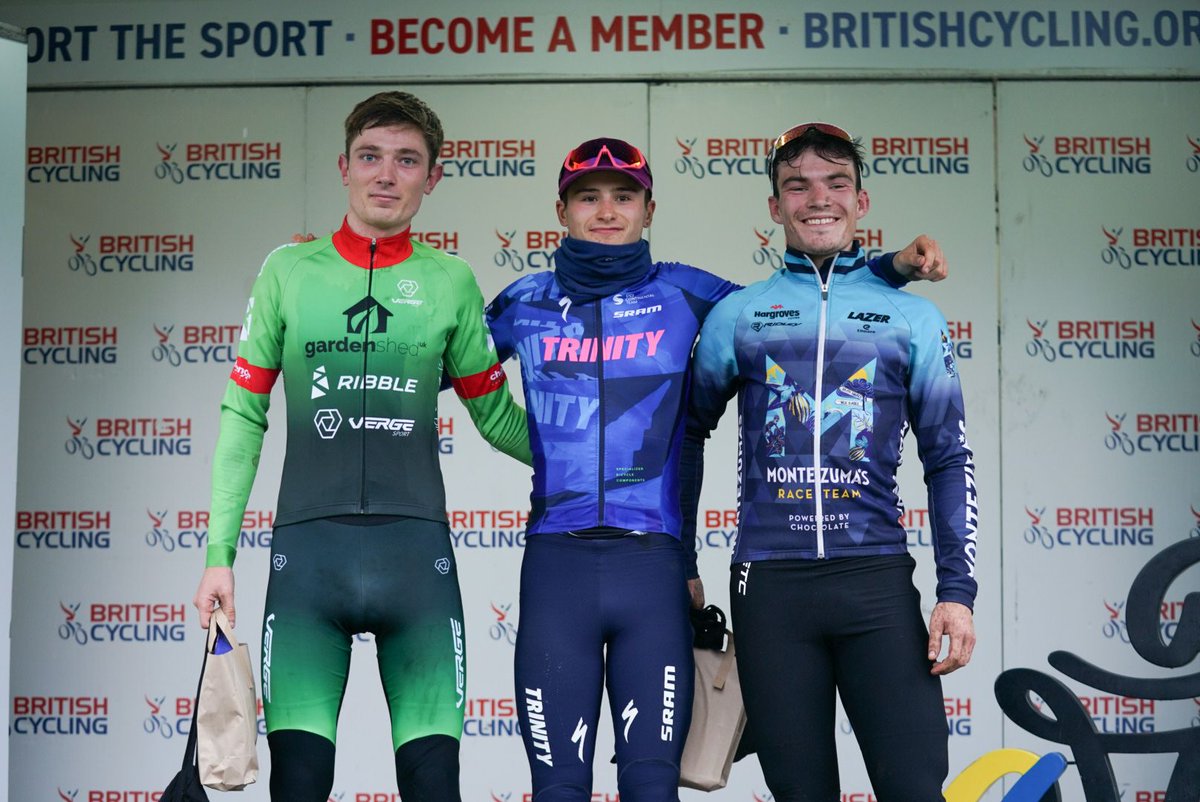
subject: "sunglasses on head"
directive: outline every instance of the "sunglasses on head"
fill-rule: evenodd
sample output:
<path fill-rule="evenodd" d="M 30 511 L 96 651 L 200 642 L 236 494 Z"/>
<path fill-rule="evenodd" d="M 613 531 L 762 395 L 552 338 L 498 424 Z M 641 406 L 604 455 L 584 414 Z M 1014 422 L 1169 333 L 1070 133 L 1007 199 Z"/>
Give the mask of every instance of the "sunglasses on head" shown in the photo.
<path fill-rule="evenodd" d="M 619 169 L 640 169 L 646 165 L 646 160 L 641 151 L 632 145 L 614 140 L 606 143 L 586 143 L 569 152 L 564 162 L 564 168 L 569 171 L 594 168 L 600 165 L 602 157 L 606 157 L 610 165 Z"/>
<path fill-rule="evenodd" d="M 843 128 L 822 122 L 806 122 L 792 127 L 780 134 L 773 142 L 768 157 L 770 162 L 774 161 L 775 153 L 790 142 L 806 133 L 809 129 L 814 129 L 820 132 L 853 143 L 852 137 Z"/>

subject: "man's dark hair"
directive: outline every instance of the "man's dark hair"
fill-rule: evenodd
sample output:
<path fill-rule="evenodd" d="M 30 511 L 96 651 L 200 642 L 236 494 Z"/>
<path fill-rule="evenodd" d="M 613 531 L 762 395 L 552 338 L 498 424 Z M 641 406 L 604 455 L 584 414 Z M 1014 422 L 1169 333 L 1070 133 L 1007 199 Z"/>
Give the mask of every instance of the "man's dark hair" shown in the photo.
<path fill-rule="evenodd" d="M 346 156 L 350 155 L 350 146 L 354 139 L 365 130 L 381 126 L 412 125 L 420 130 L 426 142 L 431 157 L 430 166 L 436 164 L 444 139 L 443 128 L 437 115 L 426 103 L 408 92 L 390 91 L 375 94 L 356 105 L 345 121 L 345 138 Z"/>
<path fill-rule="evenodd" d="M 778 198 L 780 193 L 777 181 L 778 165 L 782 162 L 790 162 L 809 150 L 818 156 L 831 161 L 853 163 L 855 170 L 855 190 L 861 190 L 865 155 L 861 140 L 848 140 L 824 132 L 812 127 L 774 152 L 770 159 L 768 167 L 774 196 Z"/>

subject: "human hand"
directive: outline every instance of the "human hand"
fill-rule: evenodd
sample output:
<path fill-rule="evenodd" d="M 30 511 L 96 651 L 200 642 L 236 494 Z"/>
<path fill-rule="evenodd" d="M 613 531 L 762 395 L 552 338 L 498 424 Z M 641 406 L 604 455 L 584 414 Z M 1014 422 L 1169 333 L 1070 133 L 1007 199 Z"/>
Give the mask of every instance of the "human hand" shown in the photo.
<path fill-rule="evenodd" d="M 940 246 L 934 239 L 922 234 L 894 256 L 893 265 L 900 274 L 911 281 L 926 280 L 937 282 L 945 279 L 948 274 L 948 268 Z"/>
<path fill-rule="evenodd" d="M 704 587 L 701 578 L 688 579 L 688 587 L 692 609 L 703 609 L 705 605 Z"/>
<path fill-rule="evenodd" d="M 315 239 L 315 235 L 310 233 L 304 234 L 297 233 L 292 235 L 292 243 L 302 243 L 311 241 Z"/>
<path fill-rule="evenodd" d="M 973 614 L 970 608 L 960 603 L 952 602 L 941 602 L 936 604 L 930 617 L 928 649 L 928 659 L 934 663 L 930 672 L 935 675 L 943 675 L 948 674 L 964 666 L 970 661 L 976 641 L 973 623 Z M 949 651 L 943 660 L 937 660 L 942 648 L 942 636 L 949 637 Z"/>
<path fill-rule="evenodd" d="M 201 627 L 207 629 L 214 606 L 220 606 L 228 617 L 231 627 L 235 626 L 236 613 L 234 603 L 234 580 L 232 568 L 213 566 L 205 569 L 194 598 L 193 603 L 199 612 L 199 622 Z"/>

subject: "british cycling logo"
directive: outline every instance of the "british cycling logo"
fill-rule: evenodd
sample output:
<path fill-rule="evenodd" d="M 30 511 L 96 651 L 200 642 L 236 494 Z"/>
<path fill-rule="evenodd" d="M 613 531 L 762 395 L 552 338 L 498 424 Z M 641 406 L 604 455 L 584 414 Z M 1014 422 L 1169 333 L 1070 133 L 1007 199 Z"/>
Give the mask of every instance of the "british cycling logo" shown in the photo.
<path fill-rule="evenodd" d="M 444 142 L 439 154 L 439 162 L 443 168 L 445 178 L 469 177 L 474 178 L 494 178 L 515 177 L 528 178 L 536 176 L 536 139 L 487 139 L 483 140 L 448 140 Z"/>
<path fill-rule="evenodd" d="M 771 241 L 776 231 L 774 228 L 759 230 L 756 226 L 753 230 L 757 243 L 757 248 L 753 251 L 752 258 L 754 264 L 773 271 L 782 267 L 784 263 L 783 256 Z"/>
<path fill-rule="evenodd" d="M 736 540 L 737 534 L 737 509 L 708 509 L 704 511 L 703 529 L 697 531 L 695 541 L 697 551 L 713 548 L 731 550 Z"/>
<path fill-rule="evenodd" d="M 74 251 L 68 260 L 68 267 L 73 272 L 81 272 L 94 277 L 98 271 L 98 265 L 94 256 L 86 249 L 91 238 L 91 234 L 72 235 L 68 236 Z"/>
<path fill-rule="evenodd" d="M 170 528 L 166 524 L 167 509 L 156 513 L 147 508 L 146 512 L 151 524 L 144 538 L 147 545 L 152 548 L 161 548 L 168 553 L 174 551 L 176 547 L 176 539 Z"/>
<path fill-rule="evenodd" d="M 1124 230 L 1123 228 L 1113 228 L 1111 231 L 1103 225 L 1101 229 L 1107 244 L 1102 253 L 1102 261 L 1106 264 L 1115 264 L 1128 271 L 1132 266 L 1132 260 L 1124 246 L 1120 242 L 1120 238 Z"/>
<path fill-rule="evenodd" d="M 184 180 L 183 170 L 178 164 L 175 158 L 176 143 L 165 145 L 156 142 L 156 147 L 161 157 L 154 170 L 155 177 L 161 180 L 169 178 L 174 184 L 182 184 Z"/>
<path fill-rule="evenodd" d="M 206 548 L 208 541 L 209 511 L 182 509 L 177 511 L 173 519 L 168 519 L 168 510 L 157 511 L 148 507 L 146 513 L 149 520 L 149 527 L 144 537 L 144 541 L 147 547 L 170 553 L 177 549 L 191 552 Z M 272 528 L 274 524 L 274 510 L 246 510 L 243 514 L 237 540 L 238 548 L 270 549 L 272 541 Z"/>
<path fill-rule="evenodd" d="M 1155 546 L 1154 509 L 1149 507 L 1090 507 L 1073 505 L 1056 507 L 1047 517 L 1047 508 L 1026 506 L 1024 510 L 1030 522 L 1022 535 L 1026 544 L 1047 549 L 1079 547 L 1103 548 Z"/>
<path fill-rule="evenodd" d="M 1186 136 L 1188 143 L 1191 147 L 1191 151 L 1186 160 L 1186 166 L 1189 172 L 1196 173 L 1200 170 L 1200 137 L 1196 138 Z"/>
<path fill-rule="evenodd" d="M 176 367 L 186 364 L 234 364 L 236 360 L 236 345 L 239 340 L 241 325 L 184 325 L 181 335 L 182 349 L 170 340 L 175 329 L 175 324 L 152 324 L 156 342 L 150 351 L 153 361 Z"/>
<path fill-rule="evenodd" d="M 144 699 L 149 709 L 147 717 L 143 722 L 143 731 L 150 735 L 156 735 L 164 739 L 170 739 L 177 733 L 183 735 L 187 733 L 190 718 L 176 717 L 173 721 L 163 710 L 167 700 L 165 696 L 151 697 L 144 695 Z"/>
<path fill-rule="evenodd" d="M 414 231 L 410 234 L 412 239 L 440 251 L 457 256 L 459 247 L 459 231 Z"/>
<path fill-rule="evenodd" d="M 109 699 L 104 697 L 55 695 L 51 696 L 16 696 L 12 698 L 13 716 L 9 732 L 18 735 L 107 735 L 109 724 Z"/>
<path fill-rule="evenodd" d="M 336 436 L 343 420 L 342 416 L 339 410 L 331 408 L 318 410 L 315 414 L 314 419 L 314 424 L 320 437 L 327 440 L 332 439 Z"/>
<path fill-rule="evenodd" d="M 867 144 L 867 157 L 864 162 L 862 174 L 864 178 L 874 175 L 966 175 L 970 173 L 970 146 L 968 137 L 943 136 L 889 137 L 872 137 Z"/>
<path fill-rule="evenodd" d="M 64 617 L 56 632 L 61 640 L 81 646 L 99 643 L 127 643 L 182 642 L 185 638 L 186 605 L 166 603 L 107 603 L 95 602 L 86 607 L 86 617 L 81 610 L 82 602 L 64 603 L 60 601 L 58 605 Z"/>
<path fill-rule="evenodd" d="M 109 548 L 111 543 L 111 511 L 86 510 L 19 510 L 16 514 L 15 545 L 20 549 L 85 550 Z"/>
<path fill-rule="evenodd" d="M 947 721 L 948 732 L 949 736 L 971 736 L 973 729 L 972 706 L 972 697 L 955 697 L 945 696 L 943 700 L 944 713 Z M 838 720 L 838 731 L 841 736 L 852 736 L 854 731 L 850 721 L 847 717 L 843 716 Z M 842 795 L 843 802 L 850 800 L 875 800 L 874 796 L 868 793 L 849 792 Z M 922 610 L 927 616 L 929 611 Z"/>
<path fill-rule="evenodd" d="M 453 417 L 439 417 L 437 422 L 438 442 L 438 450 L 439 454 L 454 454 L 454 422 Z"/>
<path fill-rule="evenodd" d="M 1190 343 L 1190 351 L 1194 357 L 1200 358 L 1200 326 L 1192 318 L 1191 324 L 1196 333 L 1196 338 Z"/>
<path fill-rule="evenodd" d="M 515 701 L 512 697 L 499 698 L 495 697 L 475 697 L 466 700 L 463 734 L 468 737 L 512 737 L 520 734 Z M 518 800 L 528 799 L 528 795 L 515 797 Z M 499 798 L 507 799 L 513 795 L 509 794 Z M 492 800 L 497 798 L 493 793 Z"/>
<path fill-rule="evenodd" d="M 71 272 L 94 277 L 98 275 L 193 272 L 195 265 L 195 234 L 102 234 L 97 237 L 93 252 L 91 247 L 93 238 L 92 234 L 68 234 L 72 252 L 66 263 Z"/>
<path fill-rule="evenodd" d="M 1023 139 L 1028 151 L 1022 161 L 1024 171 L 1048 178 L 1063 175 L 1149 175 L 1151 171 L 1151 141 L 1149 137 L 1126 136 L 1085 136 L 1063 135 L 1055 136 L 1047 143 L 1046 136 L 1023 134 Z"/>
<path fill-rule="evenodd" d="M 1115 265 L 1126 270 L 1136 267 L 1191 267 L 1200 266 L 1200 228 L 1179 227 L 1163 228 L 1134 227 L 1130 229 L 1129 248 L 1121 241 L 1126 227 L 1100 226 L 1106 243 L 1101 255 L 1102 262 L 1106 265 Z"/>
<path fill-rule="evenodd" d="M 186 456 L 191 454 L 192 422 L 190 418 L 97 418 L 91 429 L 87 428 L 88 418 L 75 419 L 68 416 L 69 436 L 64 445 L 67 455 L 77 455 L 86 460 L 115 457 Z"/>
<path fill-rule="evenodd" d="M 905 508 L 899 519 L 900 525 L 905 528 L 907 544 L 910 548 L 917 547 L 931 548 L 933 544 L 930 515 L 928 508 Z"/>
<path fill-rule="evenodd" d="M 1026 318 L 1026 323 L 1031 332 L 1031 340 L 1026 344 L 1025 351 L 1029 357 L 1040 357 L 1047 362 L 1054 362 L 1060 358 L 1066 360 L 1093 359 L 1098 360 L 1121 359 L 1152 359 L 1156 357 L 1155 321 L 1133 320 L 1060 320 L 1052 323 L 1048 320 L 1030 320 Z M 1054 334 L 1047 334 L 1052 327 Z"/>
<path fill-rule="evenodd" d="M 1106 616 L 1101 629 L 1102 635 L 1107 639 L 1116 639 L 1126 644 L 1130 643 L 1127 626 L 1124 615 L 1125 601 L 1111 602 L 1104 600 L 1103 604 Z"/>
<path fill-rule="evenodd" d="M 681 153 L 673 165 L 676 173 L 699 180 L 715 177 L 746 176 L 767 176 L 766 158 L 771 148 L 772 139 L 735 137 L 681 138 L 677 136 L 675 141 Z"/>
<path fill-rule="evenodd" d="M 1156 732 L 1156 700 L 1108 694 L 1085 695 L 1077 696 L 1091 720 L 1096 732 L 1111 734 L 1131 734 Z"/>
<path fill-rule="evenodd" d="M 493 263 L 496 267 L 506 269 L 519 273 L 529 270 L 548 270 L 554 267 L 554 255 L 565 233 L 560 230 L 532 230 L 521 232 L 516 229 L 507 230 L 493 229 L 499 245 L 493 256 Z"/>
<path fill-rule="evenodd" d="M 1026 323 L 1032 333 L 1032 339 L 1026 346 L 1026 352 L 1030 357 L 1040 355 L 1048 362 L 1054 362 L 1057 358 L 1057 352 L 1051 342 L 1043 335 L 1048 322 L 1046 320 L 1034 322 L 1026 318 Z"/>
<path fill-rule="evenodd" d="M 490 607 L 495 619 L 489 629 L 489 635 L 492 640 L 506 642 L 510 645 L 515 645 L 518 630 L 516 624 L 510 619 L 513 602 L 497 604 L 496 602 L 491 602 Z"/>
<path fill-rule="evenodd" d="M 27 365 L 44 365 L 71 366 L 95 364 L 113 365 L 118 361 L 118 326 L 50 326 L 26 327 L 23 331 L 22 362 Z"/>
<path fill-rule="evenodd" d="M 1030 519 L 1030 524 L 1024 533 L 1024 539 L 1027 544 L 1040 545 L 1047 549 L 1052 549 L 1055 544 L 1054 538 L 1048 527 L 1042 524 L 1042 519 L 1046 512 L 1046 507 L 1035 507 L 1032 511 L 1029 507 L 1025 507 L 1025 513 Z"/>
<path fill-rule="evenodd" d="M 525 531 L 528 521 L 528 511 L 519 509 L 470 509 L 466 510 L 447 510 L 453 544 L 456 549 L 500 549 L 525 548 Z"/>
<path fill-rule="evenodd" d="M 227 142 L 223 143 L 186 143 L 180 152 L 178 143 L 156 143 L 158 157 L 153 169 L 154 178 L 180 186 L 186 182 L 211 181 L 277 180 L 282 174 L 282 147 L 280 142 Z"/>
<path fill-rule="evenodd" d="M 972 707 L 972 697 L 954 697 L 948 696 L 943 698 L 944 711 L 950 736 L 970 736 L 973 730 Z"/>
<path fill-rule="evenodd" d="M 109 183 L 121 181 L 121 148 L 117 145 L 72 145 L 68 146 L 31 146 L 27 148 L 27 181 L 32 184 L 67 183 Z"/>
<path fill-rule="evenodd" d="M 1101 633 L 1105 639 L 1119 641 L 1125 644 L 1131 644 L 1125 617 L 1126 600 L 1114 601 L 1103 600 L 1104 615 Z M 1175 636 L 1183 606 L 1183 601 L 1164 601 L 1160 604 L 1159 629 L 1164 642 L 1170 643 Z"/>
<path fill-rule="evenodd" d="M 1200 451 L 1200 414 L 1187 412 L 1181 413 L 1139 413 L 1135 415 L 1132 434 L 1124 430 L 1128 413 L 1111 414 L 1106 412 L 1105 416 L 1111 429 L 1104 439 L 1104 445 L 1110 451 L 1118 451 L 1127 456 L 1143 453 L 1195 454 Z"/>

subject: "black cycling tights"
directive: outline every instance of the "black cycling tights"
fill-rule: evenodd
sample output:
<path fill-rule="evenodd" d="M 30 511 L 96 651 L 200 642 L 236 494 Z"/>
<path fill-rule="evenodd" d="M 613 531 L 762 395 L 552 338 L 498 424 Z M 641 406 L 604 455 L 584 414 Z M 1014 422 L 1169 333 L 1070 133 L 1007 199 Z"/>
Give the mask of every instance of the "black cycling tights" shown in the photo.
<path fill-rule="evenodd" d="M 820 560 L 773 560 L 733 565 L 731 576 L 731 606 L 738 667 L 751 737 L 757 746 L 764 777 L 776 802 L 838 802 L 840 795 L 836 748 L 835 693 L 840 695 L 871 780 L 874 796 L 881 802 L 943 802 L 941 788 L 948 770 L 948 736 L 940 680 L 931 674 L 926 652 L 928 634 L 911 578 L 915 562 L 907 555 Z"/>
<path fill-rule="evenodd" d="M 270 780 L 271 799 L 275 802 L 327 802 L 334 780 L 335 745 L 324 737 L 300 730 L 280 730 L 268 734 L 272 765 Z M 459 741 L 446 735 L 433 735 L 412 740 L 400 746 L 394 753 L 399 794 L 405 802 L 460 802 L 459 779 Z"/>

